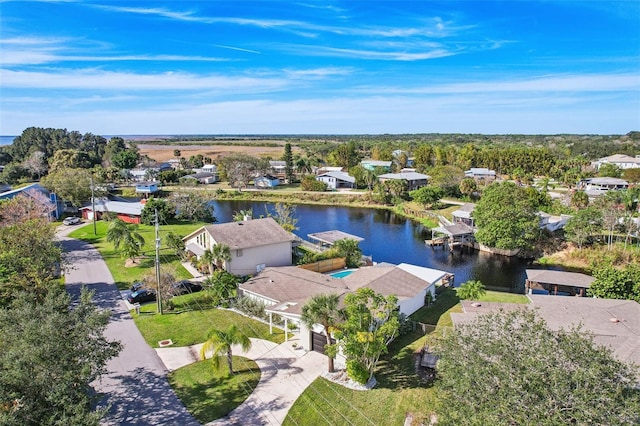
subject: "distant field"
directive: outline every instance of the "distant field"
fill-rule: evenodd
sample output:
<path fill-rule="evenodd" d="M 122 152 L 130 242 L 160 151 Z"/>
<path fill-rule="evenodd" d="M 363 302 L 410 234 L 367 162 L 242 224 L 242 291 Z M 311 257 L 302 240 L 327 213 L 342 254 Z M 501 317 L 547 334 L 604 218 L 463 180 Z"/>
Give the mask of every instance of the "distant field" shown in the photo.
<path fill-rule="evenodd" d="M 211 141 L 211 145 L 204 141 L 197 141 L 197 143 L 192 144 L 186 141 L 175 142 L 177 144 L 158 145 L 143 143 L 137 145 L 141 154 L 146 155 L 157 161 L 166 161 L 175 157 L 173 151 L 177 149 L 181 151 L 181 157 L 188 158 L 199 154 L 216 159 L 232 153 L 243 153 L 258 157 L 269 156 L 275 159 L 280 159 L 284 152 L 285 140 L 266 140 L 264 141 L 245 141 L 234 141 L 233 143 L 225 144 L 218 141 Z M 296 147 L 293 147 L 293 151 L 296 152 Z M 271 146 L 261 146 L 262 144 Z"/>

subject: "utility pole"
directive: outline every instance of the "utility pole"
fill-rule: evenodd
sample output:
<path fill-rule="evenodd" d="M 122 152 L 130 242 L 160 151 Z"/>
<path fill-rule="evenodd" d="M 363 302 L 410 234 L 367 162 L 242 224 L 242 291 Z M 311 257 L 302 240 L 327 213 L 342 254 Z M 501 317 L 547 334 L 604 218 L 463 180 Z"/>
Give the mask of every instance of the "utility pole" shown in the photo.
<path fill-rule="evenodd" d="M 156 250 L 155 261 L 155 267 L 157 287 L 157 310 L 160 315 L 163 315 L 162 304 L 161 292 L 160 279 L 160 263 L 159 256 L 160 248 L 159 227 L 158 213 L 156 208 L 155 213 L 155 240 L 156 244 L 155 246 Z"/>
<path fill-rule="evenodd" d="M 92 211 L 93 227 L 94 235 L 97 235 L 96 221 L 95 200 L 94 185 L 93 174 L 91 174 L 90 182 L 91 184 L 91 193 Z"/>

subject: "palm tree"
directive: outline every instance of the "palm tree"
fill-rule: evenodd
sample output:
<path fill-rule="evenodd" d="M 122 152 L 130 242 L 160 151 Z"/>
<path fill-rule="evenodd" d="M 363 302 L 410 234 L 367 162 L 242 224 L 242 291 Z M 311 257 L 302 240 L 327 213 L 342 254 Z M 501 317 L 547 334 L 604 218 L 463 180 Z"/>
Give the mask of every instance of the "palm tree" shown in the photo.
<path fill-rule="evenodd" d="M 229 262 L 231 259 L 231 254 L 230 247 L 225 244 L 215 244 L 211 250 L 213 256 L 213 260 L 215 263 L 218 270 L 222 270 L 225 262 Z"/>
<path fill-rule="evenodd" d="M 476 300 L 482 295 L 486 294 L 485 286 L 481 281 L 477 280 L 469 280 L 461 285 L 457 290 L 457 294 L 460 299 L 467 299 Z"/>
<path fill-rule="evenodd" d="M 133 224 L 128 224 L 118 218 L 109 225 L 106 236 L 106 240 L 113 243 L 115 251 L 117 251 L 121 248 L 122 253 L 129 259 L 135 260 L 135 257 L 140 254 L 145 243 L 144 238 L 137 232 L 137 225 Z"/>
<path fill-rule="evenodd" d="M 212 249 L 209 249 L 205 250 L 200 259 L 201 262 L 206 264 L 209 270 L 209 274 L 212 275 L 214 271 L 213 266 L 214 268 L 214 263 L 216 258 Z"/>
<path fill-rule="evenodd" d="M 302 321 L 311 329 L 315 323 L 323 326 L 326 339 L 327 345 L 331 345 L 331 329 L 334 329 L 342 321 L 343 317 L 341 310 L 338 308 L 339 298 L 339 294 L 331 294 L 327 295 L 321 294 L 312 297 L 302 308 Z M 332 357 L 328 355 L 328 372 L 334 372 L 334 361 Z"/>
<path fill-rule="evenodd" d="M 236 344 L 240 345 L 243 351 L 248 351 L 251 347 L 251 340 L 237 329 L 236 325 L 231 325 L 226 331 L 215 329 L 210 329 L 208 336 L 201 349 L 200 356 L 204 360 L 208 352 L 212 353 L 213 366 L 217 369 L 219 367 L 220 357 L 226 355 L 229 370 L 229 374 L 233 374 L 232 345 Z"/>
<path fill-rule="evenodd" d="M 296 162 L 296 166 L 298 173 L 303 174 L 308 174 L 312 173 L 312 167 L 311 163 L 309 159 L 301 158 Z"/>

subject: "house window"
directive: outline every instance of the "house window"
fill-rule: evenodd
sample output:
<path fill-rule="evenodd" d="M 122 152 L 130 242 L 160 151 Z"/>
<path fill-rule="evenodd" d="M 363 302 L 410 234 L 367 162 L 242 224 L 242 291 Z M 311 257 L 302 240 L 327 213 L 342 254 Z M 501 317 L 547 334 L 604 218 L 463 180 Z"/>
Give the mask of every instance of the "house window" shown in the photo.
<path fill-rule="evenodd" d="M 243 253 L 242 249 L 237 249 L 236 252 L 236 257 L 240 257 L 244 254 Z"/>

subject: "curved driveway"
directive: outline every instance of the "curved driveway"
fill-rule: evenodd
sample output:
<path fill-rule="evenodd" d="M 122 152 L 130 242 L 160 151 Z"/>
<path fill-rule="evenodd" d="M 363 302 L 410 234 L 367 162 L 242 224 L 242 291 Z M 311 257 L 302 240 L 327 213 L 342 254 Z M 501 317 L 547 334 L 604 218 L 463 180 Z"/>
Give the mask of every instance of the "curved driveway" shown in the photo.
<path fill-rule="evenodd" d="M 108 425 L 136 424 L 141 425 L 195 425 L 199 424 L 188 412 L 172 390 L 166 378 L 167 371 L 155 351 L 145 342 L 120 296 L 111 274 L 99 253 L 93 246 L 78 240 L 69 239 L 64 236 L 77 227 L 62 228 L 58 234 L 65 252 L 68 266 L 65 271 L 67 291 L 76 296 L 83 285 L 95 291 L 94 300 L 99 307 L 110 310 L 112 314 L 104 335 L 111 340 L 119 340 L 123 345 L 123 349 L 117 358 L 112 359 L 107 365 L 108 373 L 102 376 L 101 380 L 93 384 L 96 391 L 104 395 L 99 405 L 103 407 L 108 406 L 109 410 L 102 423 Z"/>

